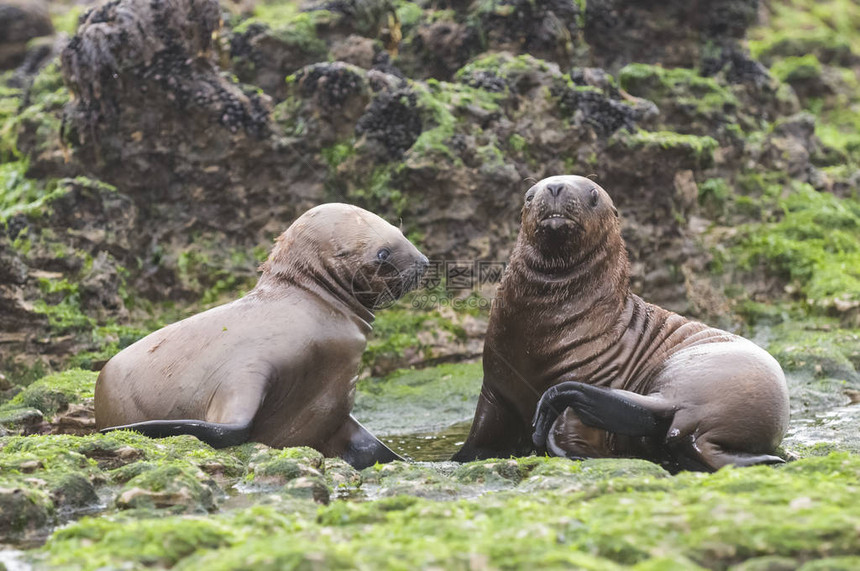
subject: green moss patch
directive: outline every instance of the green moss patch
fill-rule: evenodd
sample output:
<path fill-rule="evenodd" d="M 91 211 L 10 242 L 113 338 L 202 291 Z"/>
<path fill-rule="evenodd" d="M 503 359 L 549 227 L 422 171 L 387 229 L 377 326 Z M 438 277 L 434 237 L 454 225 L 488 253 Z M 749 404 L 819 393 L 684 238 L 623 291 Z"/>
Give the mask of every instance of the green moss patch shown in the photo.
<path fill-rule="evenodd" d="M 93 397 L 97 373 L 77 369 L 73 369 L 64 372 L 51 375 L 34 382 L 0 408 L 2 410 L 31 407 L 37 409 L 46 415 L 52 415 L 65 408 L 72 403 L 79 403 Z"/>
<path fill-rule="evenodd" d="M 278 568 L 316 564 L 329 568 L 398 568 L 407 560 L 410 567 L 460 567 L 479 560 L 489 567 L 570 566 L 587 569 L 663 569 L 704 567 L 722 569 L 747 561 L 780 558 L 799 564 L 812 559 L 857 557 L 856 527 L 860 512 L 852 498 L 859 492 L 860 457 L 843 454 L 801 460 L 780 468 L 724 469 L 713 475 L 686 473 L 673 477 L 636 461 L 577 463 L 531 459 L 535 466 L 520 486 L 553 472 L 557 478 L 590 482 L 583 490 L 566 492 L 548 488 L 525 494 L 511 490 L 446 503 L 408 496 L 399 496 L 363 503 L 336 501 L 309 517 L 303 513 L 287 514 L 259 506 L 203 519 L 171 516 L 156 520 L 86 519 L 58 531 L 39 555 L 41 564 L 86 569 L 128 563 L 216 569 Z M 649 486 L 630 487 L 631 481 L 650 482 Z M 563 462 L 578 469 L 562 470 Z"/>
<path fill-rule="evenodd" d="M 847 64 L 860 53 L 860 37 L 857 33 L 857 27 L 860 22 L 860 7 L 850 0 L 793 0 L 789 2 L 776 2 L 768 5 L 771 14 L 766 26 L 750 29 L 750 49 L 754 57 L 760 58 L 769 64 L 777 57 L 793 57 L 811 54 L 828 63 Z"/>
<path fill-rule="evenodd" d="M 147 470 L 130 479 L 120 491 L 115 500 L 115 505 L 120 509 L 153 509 L 168 508 L 175 513 L 184 513 L 205 512 L 214 510 L 216 505 L 212 489 L 200 481 L 207 478 L 202 471 L 179 465 L 168 465 Z"/>
<path fill-rule="evenodd" d="M 382 434 L 395 434 L 404 430 L 415 431 L 425 429 L 438 428 L 471 418 L 482 381 L 482 369 L 479 363 L 447 364 L 416 370 L 399 370 L 383 379 L 369 379 L 359 383 L 354 413 L 372 432 Z"/>
<path fill-rule="evenodd" d="M 687 135 L 669 131 L 659 131 L 655 132 L 638 130 L 634 133 L 619 132 L 612 140 L 612 145 L 621 145 L 632 151 L 643 152 L 654 152 L 671 151 L 678 154 L 683 163 L 698 169 L 705 168 L 712 164 L 714 151 L 719 147 L 716 140 L 708 136 Z"/>
<path fill-rule="evenodd" d="M 405 351 L 414 350 L 421 354 L 425 349 L 417 338 L 417 333 L 423 330 L 436 330 L 446 332 L 455 337 L 465 337 L 465 332 L 449 319 L 442 316 L 435 310 L 425 311 L 416 311 L 400 307 L 396 307 L 379 312 L 373 324 L 373 332 L 365 352 L 362 357 L 363 365 L 371 367 L 381 361 L 396 361 L 404 356 Z"/>
<path fill-rule="evenodd" d="M 782 215 L 779 220 L 746 228 L 745 237 L 738 246 L 741 263 L 748 265 L 763 263 L 772 272 L 786 280 L 813 306 L 830 307 L 838 300 L 853 301 L 860 300 L 860 203 L 850 199 L 841 199 L 831 194 L 818 192 L 808 185 L 800 184 L 787 196 L 778 200 Z"/>

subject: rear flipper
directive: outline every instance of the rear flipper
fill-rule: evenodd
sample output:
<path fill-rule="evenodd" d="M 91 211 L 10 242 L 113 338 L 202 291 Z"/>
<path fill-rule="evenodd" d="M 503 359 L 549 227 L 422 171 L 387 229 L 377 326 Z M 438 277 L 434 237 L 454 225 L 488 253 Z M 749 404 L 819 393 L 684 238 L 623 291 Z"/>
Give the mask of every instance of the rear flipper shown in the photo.
<path fill-rule="evenodd" d="M 674 473 L 682 470 L 712 472 L 726 465 L 732 465 L 744 467 L 762 464 L 781 464 L 785 462 L 782 458 L 773 455 L 763 454 L 756 454 L 727 450 L 715 444 L 708 442 L 706 438 L 697 440 L 691 435 L 681 436 L 671 436 L 667 438 L 665 444 L 671 455 L 671 464 L 666 468 Z"/>
<path fill-rule="evenodd" d="M 403 459 L 379 440 L 350 415 L 346 422 L 332 437 L 326 445 L 323 451 L 327 456 L 338 456 L 357 469 L 362 469 L 378 463 L 385 463 Z"/>
<path fill-rule="evenodd" d="M 569 381 L 553 386 L 544 393 L 537 406 L 533 422 L 534 429 L 533 442 L 539 451 L 546 449 L 547 437 L 550 428 L 558 417 L 569 406 L 585 425 L 617 434 L 632 436 L 661 436 L 665 434 L 674 413 L 674 408 L 662 397 L 655 395 L 642 395 L 628 391 L 593 386 L 578 382 Z"/>
<path fill-rule="evenodd" d="M 103 429 L 99 432 L 105 433 L 117 430 L 131 430 L 152 438 L 160 438 L 185 434 L 192 435 L 215 448 L 221 448 L 238 445 L 247 441 L 251 430 L 251 423 L 241 424 L 227 424 L 207 422 L 198 420 L 158 420 L 156 421 L 146 421 L 127 425 L 111 427 Z"/>

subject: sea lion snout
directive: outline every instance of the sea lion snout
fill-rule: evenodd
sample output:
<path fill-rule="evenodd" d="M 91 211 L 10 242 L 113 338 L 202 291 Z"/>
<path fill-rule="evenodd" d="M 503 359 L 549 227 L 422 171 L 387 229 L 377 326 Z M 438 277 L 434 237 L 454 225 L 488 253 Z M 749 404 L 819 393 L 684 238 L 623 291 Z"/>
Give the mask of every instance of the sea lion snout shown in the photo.
<path fill-rule="evenodd" d="M 588 178 L 572 175 L 548 177 L 533 185 L 525 194 L 522 216 L 522 230 L 527 240 L 534 244 L 546 255 L 558 256 L 558 249 L 574 249 L 567 254 L 573 256 L 575 250 L 589 246 L 585 243 L 592 237 L 614 232 L 618 229 L 617 220 L 618 214 L 610 197 L 601 187 Z"/>

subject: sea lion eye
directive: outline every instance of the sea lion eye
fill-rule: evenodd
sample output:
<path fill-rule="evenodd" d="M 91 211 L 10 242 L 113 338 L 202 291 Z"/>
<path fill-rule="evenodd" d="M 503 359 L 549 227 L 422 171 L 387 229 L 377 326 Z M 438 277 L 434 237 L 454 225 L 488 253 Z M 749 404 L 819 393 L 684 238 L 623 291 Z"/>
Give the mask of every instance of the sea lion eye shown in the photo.
<path fill-rule="evenodd" d="M 599 192 L 596 188 L 592 188 L 590 192 L 589 201 L 591 207 L 595 207 L 598 203 L 599 199 Z"/>
<path fill-rule="evenodd" d="M 525 200 L 527 203 L 532 201 L 534 197 L 534 193 L 528 193 L 525 198 Z"/>
<path fill-rule="evenodd" d="M 391 251 L 387 248 L 381 248 L 377 253 L 377 259 L 380 261 L 384 261 L 388 259 L 391 253 Z"/>

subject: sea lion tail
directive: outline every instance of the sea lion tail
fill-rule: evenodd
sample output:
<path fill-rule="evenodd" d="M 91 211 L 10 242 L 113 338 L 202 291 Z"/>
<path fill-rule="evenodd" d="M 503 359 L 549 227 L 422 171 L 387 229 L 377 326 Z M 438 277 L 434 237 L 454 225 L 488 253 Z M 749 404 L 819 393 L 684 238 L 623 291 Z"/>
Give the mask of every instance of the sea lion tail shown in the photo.
<path fill-rule="evenodd" d="M 656 436 L 665 434 L 675 410 L 668 401 L 658 395 L 642 395 L 628 391 L 592 386 L 581 382 L 567 381 L 549 388 L 542 396 L 537 406 L 533 421 L 534 432 L 532 439 L 538 450 L 545 450 L 549 430 L 560 414 L 568 407 L 572 409 L 584 424 L 613 433 L 631 436 Z"/>

